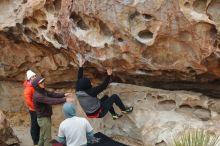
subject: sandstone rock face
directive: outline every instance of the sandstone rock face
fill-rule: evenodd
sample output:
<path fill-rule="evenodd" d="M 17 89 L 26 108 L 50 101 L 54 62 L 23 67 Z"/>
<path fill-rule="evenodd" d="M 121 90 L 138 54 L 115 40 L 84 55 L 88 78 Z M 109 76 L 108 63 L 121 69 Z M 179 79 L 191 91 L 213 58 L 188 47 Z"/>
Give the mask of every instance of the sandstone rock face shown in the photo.
<path fill-rule="evenodd" d="M 19 146 L 19 142 L 18 138 L 14 135 L 13 131 L 10 126 L 7 120 L 6 119 L 6 118 L 2 111 L 0 111 L 0 145 L 3 146 Z"/>
<path fill-rule="evenodd" d="M 24 56 L 19 61 L 14 62 L 10 58 L 7 62 L 7 57 L 1 57 L 1 77 L 5 78 L 16 72 L 15 76 L 19 75 L 18 72 L 22 72 L 22 69 L 8 71 L 7 69 L 13 67 L 18 67 L 19 65 L 28 66 L 29 62 L 33 63 L 31 67 L 41 66 L 38 70 L 47 74 L 55 70 L 61 70 L 64 74 L 70 70 L 66 68 L 70 63 L 68 57 L 76 60 L 77 53 L 84 54 L 85 58 L 100 72 L 103 72 L 105 66 L 112 66 L 118 77 L 129 83 L 128 75 L 141 76 L 159 77 L 163 76 L 163 80 L 174 81 L 178 80 L 191 81 L 211 81 L 219 77 L 219 63 L 218 63 L 220 44 L 219 36 L 220 24 L 219 16 L 220 12 L 219 8 L 220 4 L 218 0 L 157 0 L 153 1 L 147 0 L 106 0 L 100 1 L 96 0 L 92 1 L 82 0 L 41 0 L 37 1 L 31 0 L 19 0 L 15 2 L 11 0 L 4 0 L 0 2 L 0 30 L 5 33 L 1 35 L 0 51 L 9 50 L 16 54 Z M 62 50 L 53 52 L 48 48 L 65 48 Z M 62 53 L 69 50 L 65 58 Z M 42 53 L 47 50 L 51 53 Z M 14 56 L 8 54 L 2 56 Z M 54 75 L 59 76 L 61 72 Z M 42 44 L 42 47 L 36 44 Z M 144 83 L 144 80 L 138 82 Z M 24 42 L 32 42 L 29 44 Z M 153 80 L 161 80 L 157 78 Z M 126 77 L 124 73 L 126 70 Z"/>
<path fill-rule="evenodd" d="M 105 94 L 111 95 L 116 93 L 120 96 L 126 105 L 134 105 L 134 111 L 130 114 L 124 115 L 121 119 L 117 120 L 113 120 L 109 113 L 105 118 L 98 120 L 96 119 L 92 119 L 91 122 L 97 129 L 102 131 L 109 135 L 115 136 L 117 135 L 131 138 L 140 140 L 144 146 L 156 146 L 164 144 L 170 141 L 177 135 L 182 131 L 191 128 L 198 128 L 204 129 L 208 131 L 213 134 L 220 135 L 219 124 L 220 120 L 219 109 L 220 100 L 214 100 L 206 96 L 197 93 L 182 91 L 170 91 L 150 88 L 132 85 L 114 83 L 106 92 Z M 120 110 L 116 108 L 119 114 Z"/>
<path fill-rule="evenodd" d="M 1 81 L 0 84 L 0 110 L 2 110 L 10 112 L 18 112 L 23 110 L 26 109 L 26 105 L 24 103 L 23 92 L 23 88 L 21 83 L 17 82 L 13 82 Z"/>
<path fill-rule="evenodd" d="M 0 79 L 3 80 L 18 81 L 22 81 L 25 79 L 26 73 L 25 75 L 26 70 L 31 69 L 38 74 L 39 74 L 47 78 L 47 82 L 52 83 L 69 81 L 75 77 L 75 71 L 72 64 L 71 63 L 72 59 L 67 55 L 59 50 L 56 50 L 52 48 L 46 48 L 46 49 L 40 45 L 36 45 L 20 42 L 22 43 L 15 43 L 11 40 L 10 40 L 5 37 L 6 33 L 1 33 L 0 36 L 1 44 L 0 46 L 3 47 L 0 51 L 1 55 L 0 60 L 1 60 L 0 69 Z"/>

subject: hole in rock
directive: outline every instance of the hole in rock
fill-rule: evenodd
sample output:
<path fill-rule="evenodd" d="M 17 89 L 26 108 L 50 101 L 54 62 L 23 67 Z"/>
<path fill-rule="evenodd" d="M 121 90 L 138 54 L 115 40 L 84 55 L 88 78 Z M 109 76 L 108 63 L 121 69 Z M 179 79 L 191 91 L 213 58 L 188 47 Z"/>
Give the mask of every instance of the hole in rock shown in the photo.
<path fill-rule="evenodd" d="M 28 28 L 25 28 L 24 30 L 24 34 L 26 34 L 26 35 L 31 37 L 32 35 L 32 37 L 36 34 L 33 32 Z"/>
<path fill-rule="evenodd" d="M 19 43 L 21 40 L 20 36 L 14 32 L 13 31 L 12 27 L 11 29 L 10 27 L 9 31 L 6 32 L 6 37 L 9 39 L 14 41 L 14 43 Z"/>
<path fill-rule="evenodd" d="M 55 33 L 54 36 L 54 37 L 57 41 L 58 43 L 64 45 L 64 41 L 63 41 L 62 37 L 59 36 L 59 35 Z"/>
<path fill-rule="evenodd" d="M 158 94 L 157 99 L 160 100 L 164 99 L 164 97 L 159 95 Z"/>
<path fill-rule="evenodd" d="M 111 36 L 112 34 L 111 30 L 110 30 L 106 24 L 101 21 L 99 23 L 100 29 L 103 34 L 107 36 Z"/>
<path fill-rule="evenodd" d="M 45 20 L 46 19 L 46 15 L 43 11 L 39 10 L 37 10 L 33 12 L 33 17 L 37 19 L 38 20 Z"/>
<path fill-rule="evenodd" d="M 36 24 L 38 24 L 38 20 L 34 18 L 32 18 L 32 22 Z"/>
<path fill-rule="evenodd" d="M 202 13 L 205 12 L 207 0 L 196 0 L 195 2 L 194 0 L 193 7 L 196 12 Z"/>
<path fill-rule="evenodd" d="M 145 20 L 149 20 L 153 18 L 154 17 L 148 14 L 142 14 Z"/>
<path fill-rule="evenodd" d="M 48 23 L 48 21 L 47 20 L 43 20 L 42 19 L 41 24 L 47 27 Z"/>
<path fill-rule="evenodd" d="M 36 37 L 35 39 L 36 41 L 40 41 L 40 37 Z"/>
<path fill-rule="evenodd" d="M 104 45 L 107 49 L 108 45 L 106 42 Z"/>
<path fill-rule="evenodd" d="M 79 20 L 81 21 L 77 22 L 77 27 L 81 28 L 83 30 L 88 30 L 89 28 L 85 23 L 83 20 Z"/>
<path fill-rule="evenodd" d="M 31 24 L 32 21 L 28 18 L 24 18 L 22 23 L 25 25 Z"/>
<path fill-rule="evenodd" d="M 119 43 L 120 42 L 121 42 L 125 41 L 121 38 L 118 38 Z"/>
<path fill-rule="evenodd" d="M 173 100 L 166 100 L 158 102 L 159 107 L 158 108 L 158 109 L 163 110 L 171 110 L 175 108 L 176 106 L 176 102 Z"/>
<path fill-rule="evenodd" d="M 19 9 L 14 9 L 15 14 L 18 10 Z"/>
<path fill-rule="evenodd" d="M 177 103 L 173 100 L 163 100 L 165 101 L 161 101 L 157 104 L 175 104 Z"/>
<path fill-rule="evenodd" d="M 214 25 L 212 25 L 210 31 L 211 36 L 213 36 L 215 38 L 218 32 L 218 31 Z"/>
<path fill-rule="evenodd" d="M 211 117 L 211 113 L 209 109 L 204 108 L 201 106 L 196 106 L 193 108 L 197 109 L 194 111 L 194 115 L 195 115 L 199 118 L 204 121 L 208 121 Z"/>
<path fill-rule="evenodd" d="M 58 30 L 62 29 L 61 28 L 61 22 L 59 21 L 58 20 L 57 25 Z"/>
<path fill-rule="evenodd" d="M 218 46 L 218 42 L 219 41 L 215 40 L 213 46 L 216 47 Z"/>
<path fill-rule="evenodd" d="M 27 2 L 27 0 L 23 0 L 22 4 L 28 3 Z"/>
<path fill-rule="evenodd" d="M 43 25 L 42 25 L 38 28 L 45 30 L 47 29 L 47 26 Z"/>
<path fill-rule="evenodd" d="M 188 67 L 186 68 L 188 72 L 188 73 L 193 74 L 193 75 L 197 73 L 196 72 L 192 67 Z"/>
<path fill-rule="evenodd" d="M 137 102 L 142 102 L 142 100 L 138 99 Z"/>
<path fill-rule="evenodd" d="M 161 142 L 158 142 L 154 145 L 157 146 L 166 146 L 166 143 L 162 140 Z"/>
<path fill-rule="evenodd" d="M 129 19 L 132 20 L 137 16 L 141 14 L 140 13 L 136 11 L 135 12 L 129 15 Z"/>
<path fill-rule="evenodd" d="M 218 0 L 212 0 L 207 9 L 207 13 L 210 17 L 210 19 L 214 21 L 219 23 L 220 21 L 220 1 Z"/>
<path fill-rule="evenodd" d="M 81 20 L 82 18 L 82 17 L 74 12 L 72 12 L 70 16 L 71 19 L 75 22 L 77 22 Z"/>
<path fill-rule="evenodd" d="M 153 33 L 150 31 L 146 29 L 147 30 L 140 31 L 138 34 L 139 37 L 143 39 L 152 39 L 153 37 Z"/>
<path fill-rule="evenodd" d="M 74 12 L 72 12 L 70 16 L 70 17 L 77 26 L 78 27 L 83 30 L 88 30 L 89 28 L 84 21 L 81 16 L 77 14 Z"/>
<path fill-rule="evenodd" d="M 46 4 L 44 6 L 47 12 L 53 13 L 55 9 L 54 5 L 49 2 L 46 2 Z"/>
<path fill-rule="evenodd" d="M 184 5 L 185 7 L 189 8 L 191 6 L 189 2 L 185 2 Z"/>
<path fill-rule="evenodd" d="M 189 105 L 185 104 L 181 105 L 180 104 L 179 108 L 193 108 Z"/>
<path fill-rule="evenodd" d="M 190 105 L 184 104 L 183 104 L 178 107 L 180 108 L 175 109 L 176 112 L 184 114 L 190 114 L 190 115 L 194 112 L 195 108 L 194 110 Z"/>
<path fill-rule="evenodd" d="M 20 23 L 16 23 L 16 27 L 20 30 L 24 29 L 23 28 L 23 27 Z"/>
<path fill-rule="evenodd" d="M 197 109 L 205 109 L 201 106 L 198 105 L 193 108 Z"/>
<path fill-rule="evenodd" d="M 54 4 L 56 12 L 57 10 L 58 12 L 61 8 L 61 6 L 62 0 L 54 0 L 53 4 Z"/>

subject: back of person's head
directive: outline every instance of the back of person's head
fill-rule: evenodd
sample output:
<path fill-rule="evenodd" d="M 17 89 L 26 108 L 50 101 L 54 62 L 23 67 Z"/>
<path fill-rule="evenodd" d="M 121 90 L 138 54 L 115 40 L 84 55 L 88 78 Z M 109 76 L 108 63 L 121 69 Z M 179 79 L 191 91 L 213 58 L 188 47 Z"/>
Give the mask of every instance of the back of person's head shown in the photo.
<path fill-rule="evenodd" d="M 63 111 L 66 118 L 70 118 L 76 115 L 76 112 L 75 107 L 72 103 L 68 102 L 66 102 L 63 106 Z"/>
<path fill-rule="evenodd" d="M 32 70 L 29 70 L 26 72 L 27 80 L 29 80 L 34 76 L 36 76 L 36 72 L 35 74 Z"/>
<path fill-rule="evenodd" d="M 87 78 L 82 78 L 78 80 L 76 84 L 76 90 L 79 91 L 85 91 L 91 88 L 92 88 L 91 81 Z"/>

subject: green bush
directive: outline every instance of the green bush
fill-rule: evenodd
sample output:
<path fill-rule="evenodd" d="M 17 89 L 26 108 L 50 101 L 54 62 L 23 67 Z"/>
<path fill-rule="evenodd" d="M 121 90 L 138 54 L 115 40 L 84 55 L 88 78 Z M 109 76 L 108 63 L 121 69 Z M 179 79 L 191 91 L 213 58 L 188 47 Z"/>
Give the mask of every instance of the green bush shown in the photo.
<path fill-rule="evenodd" d="M 211 135 L 205 131 L 203 130 L 198 129 L 194 130 L 184 131 L 182 135 L 178 137 L 176 137 L 173 141 L 173 143 L 168 146 L 218 146 L 219 141 L 220 143 L 220 138 L 219 136 Z"/>

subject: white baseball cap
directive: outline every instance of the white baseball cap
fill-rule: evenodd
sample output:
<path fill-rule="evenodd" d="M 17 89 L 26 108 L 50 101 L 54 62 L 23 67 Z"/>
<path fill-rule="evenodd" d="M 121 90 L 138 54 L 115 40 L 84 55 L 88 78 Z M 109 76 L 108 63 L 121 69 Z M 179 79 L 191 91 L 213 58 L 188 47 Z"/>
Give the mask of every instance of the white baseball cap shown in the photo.
<path fill-rule="evenodd" d="M 28 70 L 26 73 L 28 81 L 29 79 L 30 81 L 31 77 L 36 76 L 36 73 L 32 72 L 34 71 Z"/>

